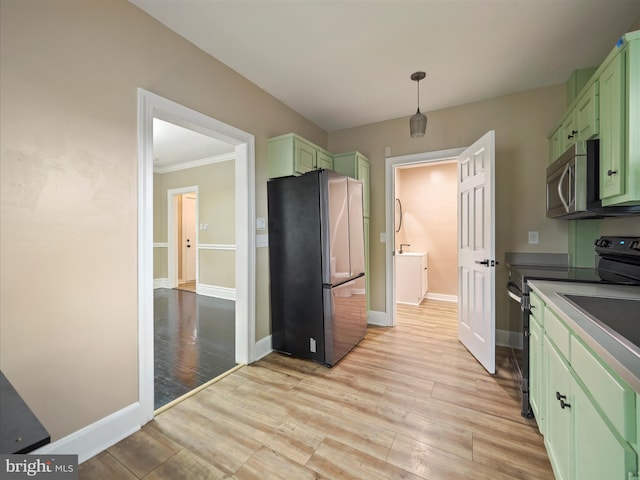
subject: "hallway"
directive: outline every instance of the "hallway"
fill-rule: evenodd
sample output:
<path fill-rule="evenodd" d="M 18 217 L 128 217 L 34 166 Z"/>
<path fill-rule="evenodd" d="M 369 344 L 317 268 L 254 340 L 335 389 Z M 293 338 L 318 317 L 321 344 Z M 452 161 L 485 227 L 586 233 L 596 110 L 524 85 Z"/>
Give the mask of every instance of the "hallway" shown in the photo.
<path fill-rule="evenodd" d="M 154 408 L 157 409 L 196 388 L 235 366 L 235 302 L 201 295 L 189 291 L 174 289 L 155 289 L 154 297 Z"/>

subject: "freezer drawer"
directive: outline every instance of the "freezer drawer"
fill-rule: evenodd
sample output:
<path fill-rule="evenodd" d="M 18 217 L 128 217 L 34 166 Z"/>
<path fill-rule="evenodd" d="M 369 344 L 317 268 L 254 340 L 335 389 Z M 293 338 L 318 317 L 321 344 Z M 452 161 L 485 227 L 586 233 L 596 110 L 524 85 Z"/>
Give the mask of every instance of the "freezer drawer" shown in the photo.
<path fill-rule="evenodd" d="M 334 365 L 352 349 L 366 335 L 366 307 L 365 276 L 356 279 L 331 288 L 324 288 L 325 342 L 325 363 L 330 366 Z"/>

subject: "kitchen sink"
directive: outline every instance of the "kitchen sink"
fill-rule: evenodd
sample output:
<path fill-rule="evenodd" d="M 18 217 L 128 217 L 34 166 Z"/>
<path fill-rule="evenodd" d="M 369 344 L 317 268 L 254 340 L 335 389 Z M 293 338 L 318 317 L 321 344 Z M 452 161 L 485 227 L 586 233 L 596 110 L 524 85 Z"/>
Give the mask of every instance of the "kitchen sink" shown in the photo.
<path fill-rule="evenodd" d="M 584 295 L 560 294 L 571 304 L 594 321 L 602 328 L 633 352 L 640 357 L 640 299 L 582 296 Z"/>

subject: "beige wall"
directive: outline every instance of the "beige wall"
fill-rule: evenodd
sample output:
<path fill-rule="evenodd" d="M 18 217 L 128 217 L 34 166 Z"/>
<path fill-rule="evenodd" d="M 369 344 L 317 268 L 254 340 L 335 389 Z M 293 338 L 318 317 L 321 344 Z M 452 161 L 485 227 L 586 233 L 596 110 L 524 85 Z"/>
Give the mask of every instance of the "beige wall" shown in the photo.
<path fill-rule="evenodd" d="M 496 270 L 496 324 L 498 329 L 509 330 L 509 303 L 502 287 L 507 282 L 507 272 L 504 266 L 504 253 L 510 251 L 568 253 L 568 221 L 545 218 L 545 169 L 548 162 L 548 136 L 565 111 L 565 86 L 561 84 L 438 111 L 429 112 L 426 136 L 415 140 L 409 136 L 408 118 L 401 118 L 332 133 L 329 137 L 329 150 L 335 152 L 357 150 L 368 156 L 371 166 L 371 254 L 371 310 L 385 311 L 385 247 L 394 248 L 378 241 L 380 233 L 385 231 L 385 168 L 384 147 L 391 147 L 391 156 L 396 156 L 435 151 L 470 145 L 488 130 L 496 130 L 496 255 L 500 264 Z M 602 234 L 634 234 L 640 226 L 640 217 L 623 219 L 608 219 L 603 221 Z M 528 245 L 528 231 L 539 231 L 540 242 L 536 245 Z"/>
<path fill-rule="evenodd" d="M 403 207 L 403 220 L 400 230 L 396 234 L 396 249 L 402 243 L 410 243 L 409 251 L 428 253 L 428 289 L 431 294 L 458 295 L 457 265 L 457 163 L 439 163 L 438 164 L 396 169 L 396 197 L 400 199 Z"/>
<path fill-rule="evenodd" d="M 507 275 L 503 264 L 504 252 L 512 251 L 567 252 L 567 223 L 562 221 L 545 219 L 545 169 L 548 158 L 548 143 L 547 136 L 564 111 L 565 85 L 556 85 L 429 113 L 427 131 L 423 138 L 414 139 L 409 136 L 408 117 L 397 119 L 329 134 L 329 150 L 338 152 L 357 149 L 369 158 L 371 165 L 371 309 L 385 312 L 385 244 L 379 242 L 380 233 L 385 231 L 385 170 L 384 147 L 389 146 L 393 156 L 435 151 L 470 145 L 488 130 L 496 130 L 496 255 L 501 264 L 496 270 L 497 300 L 497 327 L 508 330 L 508 301 L 501 287 L 505 284 Z M 540 231 L 540 245 L 527 245 L 528 230 Z"/>
<path fill-rule="evenodd" d="M 137 149 L 136 127 L 137 87 L 146 89 L 255 135 L 256 143 L 256 216 L 266 217 L 266 138 L 293 131 L 324 147 L 328 134 L 124 0 L 0 1 L 0 153 L 0 239 L 1 245 L 0 366 L 48 429 L 54 441 L 138 400 L 137 299 Z M 257 272 L 256 339 L 269 334 L 267 249 L 257 249 Z"/>
<path fill-rule="evenodd" d="M 202 224 L 208 224 L 208 230 L 198 230 L 198 244 L 235 245 L 235 161 L 226 161 L 209 165 L 161 174 L 154 173 L 154 243 L 167 242 L 168 228 L 168 190 L 187 187 L 198 187 L 198 216 L 196 220 L 197 228 Z M 235 250 L 208 250 L 200 249 L 199 254 L 199 284 L 230 288 L 235 288 Z M 168 272 L 166 248 L 154 248 L 154 279 L 167 278 Z"/>

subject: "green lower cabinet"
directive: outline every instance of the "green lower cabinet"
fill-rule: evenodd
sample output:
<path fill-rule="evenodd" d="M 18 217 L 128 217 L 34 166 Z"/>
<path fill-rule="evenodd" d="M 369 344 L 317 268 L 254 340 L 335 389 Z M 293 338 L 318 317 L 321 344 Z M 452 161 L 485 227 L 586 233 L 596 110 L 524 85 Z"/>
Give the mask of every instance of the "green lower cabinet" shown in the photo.
<path fill-rule="evenodd" d="M 553 306 L 546 303 L 540 323 L 533 314 L 530 323 L 530 400 L 546 447 L 556 480 L 638 480 L 638 448 L 640 440 L 640 393 L 634 391 L 621 379 L 611 372 L 606 363 L 585 344 L 579 335 L 568 327 Z M 531 304 L 536 306 L 532 312 L 539 312 L 542 301 L 535 292 L 531 293 Z M 564 330 L 569 332 L 569 345 L 565 340 Z"/>
<path fill-rule="evenodd" d="M 545 439 L 545 444 L 555 476 L 556 480 L 573 480 L 573 443 L 572 439 L 573 425 L 573 417 L 570 405 L 573 403 L 572 392 L 572 380 L 570 370 L 563 357 L 546 336 L 544 340 L 546 385 L 545 399 L 547 408 L 547 417 Z"/>
<path fill-rule="evenodd" d="M 542 352 L 543 354 L 542 329 L 535 317 L 531 316 L 530 321 L 530 329 L 529 342 L 530 346 L 529 373 L 529 387 L 530 403 L 536 419 L 540 432 L 545 434 L 545 421 L 544 402 L 541 396 L 542 391 L 541 384 Z"/>
<path fill-rule="evenodd" d="M 573 384 L 573 401 L 571 407 L 574 417 L 574 463 L 575 473 L 574 478 L 581 480 L 624 480 L 633 479 L 633 475 L 637 472 L 637 456 L 628 443 L 618 438 L 597 410 L 588 395 L 574 379 Z"/>

